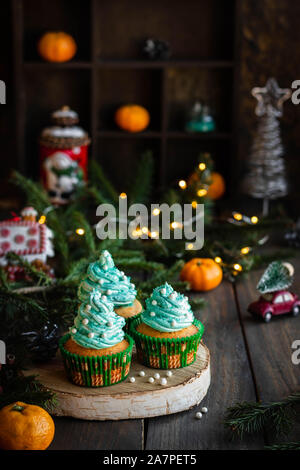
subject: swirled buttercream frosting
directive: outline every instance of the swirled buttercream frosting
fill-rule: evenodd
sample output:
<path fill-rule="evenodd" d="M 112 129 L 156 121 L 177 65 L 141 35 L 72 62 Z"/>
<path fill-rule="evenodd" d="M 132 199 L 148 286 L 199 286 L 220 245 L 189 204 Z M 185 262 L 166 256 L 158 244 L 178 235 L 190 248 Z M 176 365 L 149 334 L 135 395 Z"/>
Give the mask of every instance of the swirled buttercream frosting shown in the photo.
<path fill-rule="evenodd" d="M 194 316 L 186 296 L 178 293 L 167 283 L 154 289 L 150 298 L 146 299 L 146 308 L 141 317 L 142 322 L 156 330 L 162 332 L 175 332 L 191 326 L 194 320 Z"/>
<path fill-rule="evenodd" d="M 78 291 L 78 296 L 81 301 L 84 302 L 91 291 L 96 287 L 102 294 L 106 296 L 109 301 L 113 303 L 115 307 L 121 307 L 131 305 L 135 300 L 137 293 L 134 284 L 130 282 L 130 277 L 126 276 L 123 272 L 116 268 L 111 254 L 106 250 L 101 253 L 99 260 L 89 265 L 87 274 L 80 283 Z"/>
<path fill-rule="evenodd" d="M 96 289 L 93 289 L 86 297 L 85 301 L 79 306 L 78 313 L 74 320 L 74 326 L 70 328 L 70 333 L 73 340 L 79 345 L 85 348 L 98 349 L 108 348 L 120 342 L 124 339 L 124 332 L 122 328 L 125 324 L 125 320 L 116 314 L 113 309 L 114 307 L 113 303 L 109 301 Z"/>

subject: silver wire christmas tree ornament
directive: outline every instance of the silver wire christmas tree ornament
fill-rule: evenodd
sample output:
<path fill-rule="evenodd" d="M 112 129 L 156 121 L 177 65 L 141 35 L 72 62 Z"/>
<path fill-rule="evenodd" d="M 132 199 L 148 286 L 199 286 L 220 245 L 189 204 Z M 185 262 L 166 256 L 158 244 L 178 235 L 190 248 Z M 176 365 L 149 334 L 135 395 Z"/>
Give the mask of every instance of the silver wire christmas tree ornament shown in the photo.
<path fill-rule="evenodd" d="M 243 191 L 251 197 L 263 199 L 263 215 L 267 215 L 269 210 L 269 201 L 275 199 L 286 196 L 288 188 L 285 172 L 285 165 L 283 157 L 284 151 L 282 143 L 278 118 L 282 116 L 283 103 L 291 97 L 291 89 L 281 89 L 274 78 L 270 78 L 264 87 L 256 87 L 252 89 L 251 93 L 257 100 L 257 105 L 254 113 L 259 117 L 258 124 L 251 151 L 248 164 L 248 172 L 243 182 Z"/>

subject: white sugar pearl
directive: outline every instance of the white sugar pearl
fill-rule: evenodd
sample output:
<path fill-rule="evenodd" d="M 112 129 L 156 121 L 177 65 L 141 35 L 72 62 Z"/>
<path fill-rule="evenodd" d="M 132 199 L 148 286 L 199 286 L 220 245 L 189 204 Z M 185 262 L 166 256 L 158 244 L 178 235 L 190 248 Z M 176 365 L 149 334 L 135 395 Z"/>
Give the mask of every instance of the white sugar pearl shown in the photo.
<path fill-rule="evenodd" d="M 162 378 L 160 381 L 160 384 L 163 386 L 167 385 L 167 379 L 166 378 Z"/>
<path fill-rule="evenodd" d="M 129 380 L 132 384 L 133 383 L 135 382 L 135 377 L 130 377 Z"/>
<path fill-rule="evenodd" d="M 155 317 L 156 313 L 155 315 L 155 312 L 150 312 L 150 316 L 153 317 Z"/>
<path fill-rule="evenodd" d="M 89 321 L 87 318 L 84 318 L 82 321 L 83 324 L 86 325 L 90 322 Z"/>
<path fill-rule="evenodd" d="M 139 373 L 140 376 L 143 377 L 145 376 L 145 373 L 142 369 Z"/>
<path fill-rule="evenodd" d="M 108 300 L 107 299 L 107 298 L 104 294 L 102 297 L 103 302 L 104 301 Z"/>
<path fill-rule="evenodd" d="M 112 294 L 112 290 L 108 289 L 106 292 L 107 295 L 111 295 Z"/>
<path fill-rule="evenodd" d="M 97 282 L 101 285 L 103 285 L 104 281 L 105 280 L 101 279 Z"/>
<path fill-rule="evenodd" d="M 202 413 L 201 412 L 197 412 L 195 416 L 197 420 L 198 419 L 201 419 L 202 417 Z"/>
<path fill-rule="evenodd" d="M 113 326 L 113 322 L 112 321 L 108 321 L 107 324 L 108 327 L 112 327 Z"/>
<path fill-rule="evenodd" d="M 156 306 L 157 305 L 157 301 L 155 300 L 153 300 L 152 303 L 152 305 Z"/>
<path fill-rule="evenodd" d="M 123 271 L 120 271 L 120 273 L 123 277 L 125 275 Z"/>
<path fill-rule="evenodd" d="M 154 376 L 155 379 L 159 379 L 160 378 L 160 374 L 159 373 L 155 373 Z"/>
<path fill-rule="evenodd" d="M 154 378 L 153 377 L 149 377 L 148 382 L 150 383 L 154 383 Z"/>
<path fill-rule="evenodd" d="M 167 371 L 166 373 L 167 377 L 171 377 L 173 375 L 172 371 Z"/>
<path fill-rule="evenodd" d="M 172 320 L 171 325 L 172 326 L 174 327 L 176 325 L 176 321 L 174 320 Z"/>
<path fill-rule="evenodd" d="M 130 286 L 131 288 L 135 288 L 135 285 L 132 283 L 130 283 Z"/>
<path fill-rule="evenodd" d="M 71 331 L 74 335 L 77 331 L 77 329 L 76 328 L 72 328 Z"/>
<path fill-rule="evenodd" d="M 176 293 L 174 292 L 172 292 L 169 296 L 170 299 L 173 300 L 176 298 Z"/>
<path fill-rule="evenodd" d="M 91 305 L 86 305 L 85 311 L 86 310 L 88 313 L 91 309 Z"/>
<path fill-rule="evenodd" d="M 90 338 L 93 338 L 94 337 L 94 333 L 92 332 L 88 334 L 89 339 Z"/>
<path fill-rule="evenodd" d="M 107 265 L 103 265 L 103 270 L 106 270 L 104 271 L 108 270 L 108 266 Z"/>
<path fill-rule="evenodd" d="M 162 291 L 160 291 L 162 295 L 166 295 L 166 289 L 164 288 L 162 289 L 160 290 Z"/>
<path fill-rule="evenodd" d="M 208 412 L 208 408 L 207 407 L 203 407 L 201 410 L 202 413 L 206 414 Z"/>

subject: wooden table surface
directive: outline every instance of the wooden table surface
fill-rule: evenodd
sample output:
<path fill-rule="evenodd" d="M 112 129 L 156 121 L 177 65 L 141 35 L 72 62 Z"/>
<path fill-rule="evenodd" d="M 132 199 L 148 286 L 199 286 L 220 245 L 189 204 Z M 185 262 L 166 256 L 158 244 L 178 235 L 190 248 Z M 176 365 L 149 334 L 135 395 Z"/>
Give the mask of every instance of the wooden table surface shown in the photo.
<path fill-rule="evenodd" d="M 247 313 L 247 305 L 258 297 L 255 287 L 263 271 L 254 271 L 234 286 L 225 280 L 217 289 L 203 295 L 208 301 L 207 307 L 196 315 L 205 325 L 204 343 L 209 347 L 211 355 L 211 385 L 207 395 L 199 406 L 183 413 L 143 420 L 113 421 L 82 421 L 70 418 L 55 418 L 56 432 L 54 441 L 49 449 L 116 450 L 182 450 L 223 449 L 261 449 L 270 442 L 268 437 L 232 442 L 224 429 L 223 420 L 227 408 L 239 401 L 272 401 L 283 398 L 300 388 L 300 365 L 294 365 L 291 360 L 293 340 L 300 340 L 300 317 L 284 316 L 273 319 L 269 324 L 255 319 Z M 295 268 L 295 279 L 292 290 L 300 295 L 300 259 L 291 261 Z M 294 429 L 288 440 L 300 441 L 300 422 Z M 209 411 L 201 420 L 195 419 L 195 413 L 205 405 Z"/>

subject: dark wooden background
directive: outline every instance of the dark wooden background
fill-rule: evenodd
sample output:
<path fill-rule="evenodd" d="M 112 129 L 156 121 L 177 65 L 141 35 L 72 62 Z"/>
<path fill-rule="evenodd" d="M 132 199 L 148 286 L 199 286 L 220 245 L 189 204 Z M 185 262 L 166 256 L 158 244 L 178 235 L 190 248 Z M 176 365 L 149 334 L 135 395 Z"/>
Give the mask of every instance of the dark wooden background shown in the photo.
<path fill-rule="evenodd" d="M 291 0 L 263 0 L 256 2 L 249 0 L 237 0 L 239 10 L 236 36 L 239 64 L 236 84 L 237 108 L 235 137 L 238 151 L 231 150 L 226 140 L 212 141 L 209 147 L 218 155 L 216 165 L 226 176 L 230 195 L 237 195 L 239 179 L 244 169 L 256 121 L 254 114 L 255 101 L 250 94 L 250 89 L 256 85 L 263 85 L 268 77 L 275 76 L 283 87 L 289 86 L 300 74 L 297 46 L 300 38 L 299 24 L 300 4 Z M 0 33 L 1 42 L 0 77 L 7 82 L 7 105 L 0 107 L 0 124 L 2 157 L 0 162 L 1 180 L 6 179 L 10 169 L 18 165 L 15 150 L 15 118 L 14 114 L 12 26 L 11 4 L 10 0 L 2 0 L 1 5 L 2 27 Z M 206 2 L 202 0 L 203 11 L 197 10 L 196 20 L 192 17 L 193 10 L 187 7 L 183 20 L 195 29 L 198 21 L 200 30 L 194 43 L 187 31 L 186 49 L 177 41 L 177 55 L 179 59 L 186 59 L 200 53 L 218 51 L 220 57 L 226 59 L 232 57 L 231 43 L 233 32 L 231 26 L 232 7 L 221 11 L 212 19 L 208 14 L 218 7 L 218 2 L 208 2 L 214 5 L 206 11 L 205 6 Z M 110 32 L 106 23 L 102 21 L 97 32 L 96 44 L 100 47 L 93 53 L 102 55 L 104 59 L 118 53 L 121 59 L 127 44 L 122 45 L 121 37 L 141 35 L 147 21 L 138 22 L 137 4 L 131 2 L 131 11 L 123 11 L 119 21 L 112 30 L 110 41 L 106 41 L 104 50 L 101 45 Z M 285 104 L 285 114 L 282 120 L 282 128 L 291 187 L 289 198 L 297 201 L 300 196 L 298 151 L 300 142 L 298 117 L 300 108 L 289 102 Z M 168 92 L 176 104 L 175 108 L 170 107 L 172 131 L 178 129 L 177 109 L 178 103 L 191 96 L 191 91 L 199 82 L 197 78 L 198 71 L 191 68 L 184 70 L 168 71 Z M 108 70 L 98 77 L 104 92 L 99 101 L 99 119 L 103 129 L 109 129 L 111 114 L 108 101 L 113 103 L 120 98 L 116 71 Z M 124 140 L 117 145 L 115 139 L 101 139 L 101 152 L 106 155 L 120 153 L 120 158 L 130 161 L 131 155 L 141 151 L 149 142 L 158 153 L 160 144 L 153 133 L 153 139 Z M 89 85 L 86 71 L 79 70 L 76 85 L 67 70 L 37 72 L 33 69 L 28 71 L 27 82 L 34 81 L 35 73 L 50 75 L 55 90 L 55 83 L 62 75 L 70 91 L 67 97 L 77 94 L 79 102 L 85 100 Z M 153 113 L 153 132 L 159 129 L 160 90 L 156 88 L 155 77 L 161 71 L 154 69 L 150 72 L 151 82 L 143 70 L 137 70 L 138 80 L 148 91 Z M 170 140 L 168 151 L 170 155 L 177 151 L 179 164 L 176 176 L 190 170 L 192 159 L 186 161 L 185 157 L 189 152 L 204 149 L 200 142 L 178 140 Z M 83 39 L 78 54 L 78 60 L 89 59 L 90 52 L 88 20 L 83 14 L 80 22 L 79 41 Z M 230 86 L 233 82 L 230 71 L 222 70 L 212 75 L 208 70 L 207 78 L 202 83 L 218 83 L 218 73 L 227 93 L 231 93 Z M 216 107 L 222 122 L 232 114 L 231 98 L 216 97 Z M 47 123 L 47 113 L 41 115 L 33 108 L 31 118 L 35 134 Z M 37 163 L 37 151 L 26 148 L 30 156 L 25 168 L 30 175 L 36 175 Z M 24 56 L 27 61 L 35 59 L 35 36 L 28 36 Z M 155 5 L 148 13 L 145 1 L 146 14 L 151 14 L 151 22 L 153 31 L 163 31 L 164 26 L 155 20 Z M 122 16 L 127 13 L 132 19 L 131 31 L 124 30 Z M 213 26 L 209 30 L 201 29 L 201 13 Z M 119 181 L 118 164 L 110 168 L 110 158 L 104 162 Z M 78 2 L 74 3 L 73 11 L 66 2 L 65 15 L 76 15 Z M 166 33 L 176 43 L 176 30 L 167 25 Z M 84 110 L 81 116 L 83 125 L 90 130 L 90 116 L 84 116 Z M 55 23 L 55 1 L 47 6 L 52 11 L 49 15 Z M 105 16 L 106 2 L 99 1 L 99 12 Z M 131 81 L 130 71 L 122 73 L 127 83 Z M 29 30 L 35 18 L 27 17 L 26 23 Z M 201 47 L 201 37 L 207 41 L 206 49 Z M 47 16 L 46 12 L 41 19 L 41 30 Z M 236 180 L 231 179 L 233 168 L 236 173 Z M 116 79 L 115 88 L 117 95 L 113 95 L 114 78 Z M 136 57 L 136 51 L 132 50 L 130 58 Z M 69 17 L 65 24 L 73 24 Z M 201 87 L 194 92 L 201 95 Z M 33 5 L 32 0 L 26 0 L 28 5 Z M 169 2 L 163 1 L 166 10 Z M 2 185 L 1 197 L 6 188 Z M 34 98 L 34 87 L 30 98 Z M 176 8 L 171 11 L 176 15 Z"/>

